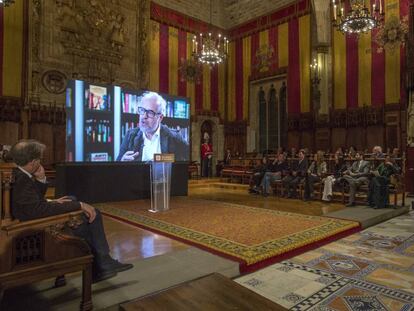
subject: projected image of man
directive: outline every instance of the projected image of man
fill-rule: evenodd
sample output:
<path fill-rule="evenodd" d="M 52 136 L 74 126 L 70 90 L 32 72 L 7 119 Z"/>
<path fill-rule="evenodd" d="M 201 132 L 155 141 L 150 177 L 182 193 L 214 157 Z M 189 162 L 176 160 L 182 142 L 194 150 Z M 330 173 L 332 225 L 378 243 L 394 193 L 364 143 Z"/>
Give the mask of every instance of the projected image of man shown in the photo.
<path fill-rule="evenodd" d="M 166 125 L 161 123 L 164 117 L 166 109 L 166 101 L 158 94 L 154 92 L 148 92 L 143 95 L 138 108 L 139 118 L 139 127 L 131 129 L 126 133 L 121 145 L 117 161 L 152 161 L 154 153 L 175 153 L 175 161 L 187 161 L 189 156 L 189 144 L 182 137 L 179 132 L 169 129 Z"/>

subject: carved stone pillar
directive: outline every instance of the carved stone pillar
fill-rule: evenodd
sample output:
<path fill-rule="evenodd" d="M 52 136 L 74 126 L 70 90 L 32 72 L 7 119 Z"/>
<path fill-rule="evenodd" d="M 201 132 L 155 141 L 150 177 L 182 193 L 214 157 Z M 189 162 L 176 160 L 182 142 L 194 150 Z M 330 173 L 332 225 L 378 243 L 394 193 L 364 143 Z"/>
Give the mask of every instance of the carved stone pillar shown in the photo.
<path fill-rule="evenodd" d="M 329 110 L 332 99 L 331 91 L 332 89 L 332 74 L 331 67 L 332 51 L 330 47 L 331 37 L 331 29 L 330 4 L 325 0 L 312 0 L 313 15 L 312 15 L 314 23 L 313 22 L 314 30 L 312 33 L 312 42 L 313 48 L 316 52 L 315 58 L 317 59 L 319 70 L 319 75 L 320 81 L 319 88 L 320 94 L 318 114 L 321 115 L 329 115 Z"/>
<path fill-rule="evenodd" d="M 138 29 L 139 27 L 138 36 L 138 48 L 137 71 L 138 75 L 137 80 L 138 87 L 141 89 L 149 89 L 149 72 L 150 68 L 149 64 L 150 50 L 149 38 L 150 32 L 150 0 L 138 0 Z"/>

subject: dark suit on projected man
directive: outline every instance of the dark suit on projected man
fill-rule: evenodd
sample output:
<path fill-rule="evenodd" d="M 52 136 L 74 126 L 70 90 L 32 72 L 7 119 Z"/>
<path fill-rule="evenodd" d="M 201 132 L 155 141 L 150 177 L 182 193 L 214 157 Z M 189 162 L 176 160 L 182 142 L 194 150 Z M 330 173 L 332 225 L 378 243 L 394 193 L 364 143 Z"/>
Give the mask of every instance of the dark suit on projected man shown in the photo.
<path fill-rule="evenodd" d="M 143 95 L 138 109 L 139 117 L 139 128 L 130 129 L 126 134 L 122 142 L 119 153 L 117 157 L 117 161 L 152 161 L 154 153 L 175 153 L 175 161 L 188 161 L 189 157 L 189 146 L 179 133 L 169 129 L 166 125 L 160 124 L 165 114 L 166 106 L 165 100 L 158 94 L 154 92 L 148 92 Z"/>

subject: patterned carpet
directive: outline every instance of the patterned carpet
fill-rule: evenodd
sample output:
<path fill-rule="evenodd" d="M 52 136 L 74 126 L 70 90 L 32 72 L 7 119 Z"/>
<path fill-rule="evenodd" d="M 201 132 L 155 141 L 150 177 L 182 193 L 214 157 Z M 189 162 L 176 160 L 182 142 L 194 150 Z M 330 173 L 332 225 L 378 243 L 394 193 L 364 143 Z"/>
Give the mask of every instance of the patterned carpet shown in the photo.
<path fill-rule="evenodd" d="M 399 310 L 403 311 L 414 310 L 414 211 L 407 215 L 400 216 L 358 233 L 290 259 L 237 279 L 236 281 L 254 291 L 291 310 L 334 311 L 350 310 L 355 311 L 375 310 L 390 311 Z"/>
<path fill-rule="evenodd" d="M 285 259 L 357 231 L 361 228 L 356 222 L 320 217 L 303 215 L 263 209 L 234 204 L 184 198 L 172 199 L 170 211 L 155 214 L 147 211 L 148 206 L 141 201 L 97 204 L 103 214 L 128 223 L 177 239 L 239 262 L 241 272 L 253 271 L 277 261 Z"/>

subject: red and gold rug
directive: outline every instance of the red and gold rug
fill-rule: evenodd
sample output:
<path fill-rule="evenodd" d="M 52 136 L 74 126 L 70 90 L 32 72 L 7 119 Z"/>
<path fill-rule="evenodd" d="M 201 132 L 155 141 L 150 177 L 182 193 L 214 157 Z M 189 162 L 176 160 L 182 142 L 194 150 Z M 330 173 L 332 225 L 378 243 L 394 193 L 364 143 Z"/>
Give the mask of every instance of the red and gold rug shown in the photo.
<path fill-rule="evenodd" d="M 277 211 L 234 204 L 184 198 L 175 198 L 171 201 L 170 210 L 160 213 L 154 213 L 148 212 L 148 201 L 139 201 L 97 204 L 103 214 L 139 227 L 165 235 L 202 248 L 217 254 L 240 262 L 240 271 L 244 272 L 256 270 L 271 263 L 285 259 L 360 230 L 360 223 L 324 217 L 311 216 Z"/>

